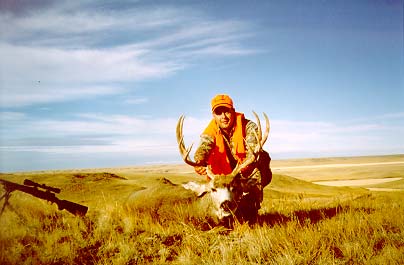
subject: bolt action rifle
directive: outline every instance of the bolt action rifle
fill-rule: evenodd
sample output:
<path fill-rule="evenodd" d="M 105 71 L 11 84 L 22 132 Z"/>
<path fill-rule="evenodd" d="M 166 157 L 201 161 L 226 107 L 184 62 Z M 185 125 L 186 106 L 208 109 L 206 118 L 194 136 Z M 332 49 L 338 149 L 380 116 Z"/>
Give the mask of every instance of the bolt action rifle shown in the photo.
<path fill-rule="evenodd" d="M 0 217 L 8 203 L 8 199 L 9 199 L 12 191 L 18 190 L 31 195 L 38 198 L 57 204 L 59 210 L 66 210 L 71 213 L 75 215 L 83 216 L 87 213 L 88 207 L 83 205 L 78 204 L 70 201 L 58 199 L 55 194 L 61 193 L 61 189 L 48 186 L 44 184 L 40 184 L 27 179 L 25 179 L 23 185 L 1 179 L 0 178 L 0 182 L 6 192 L 0 199 L 1 201 L 4 197 L 5 201 L 3 207 L 0 213 Z"/>

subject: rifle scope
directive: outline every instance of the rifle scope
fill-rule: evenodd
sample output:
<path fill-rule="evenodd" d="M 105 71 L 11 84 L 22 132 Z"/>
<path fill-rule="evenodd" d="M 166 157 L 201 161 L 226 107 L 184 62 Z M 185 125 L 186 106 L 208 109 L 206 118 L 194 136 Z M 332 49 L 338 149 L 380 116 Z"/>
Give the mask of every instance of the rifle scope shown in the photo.
<path fill-rule="evenodd" d="M 41 188 L 47 191 L 55 193 L 60 193 L 61 191 L 61 189 L 45 185 L 46 184 L 40 184 L 32 181 L 28 179 L 25 179 L 23 184 L 27 186 L 29 186 L 37 188 Z"/>

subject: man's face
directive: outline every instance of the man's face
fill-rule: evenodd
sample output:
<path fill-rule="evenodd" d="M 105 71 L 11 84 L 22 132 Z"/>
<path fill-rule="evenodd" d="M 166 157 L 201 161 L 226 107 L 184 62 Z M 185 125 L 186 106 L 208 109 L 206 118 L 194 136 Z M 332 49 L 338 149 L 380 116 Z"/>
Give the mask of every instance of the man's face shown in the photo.
<path fill-rule="evenodd" d="M 214 110 L 213 115 L 214 118 L 219 127 L 224 130 L 228 130 L 232 128 L 234 121 L 235 113 L 234 109 L 221 106 L 222 107 L 218 107 Z"/>

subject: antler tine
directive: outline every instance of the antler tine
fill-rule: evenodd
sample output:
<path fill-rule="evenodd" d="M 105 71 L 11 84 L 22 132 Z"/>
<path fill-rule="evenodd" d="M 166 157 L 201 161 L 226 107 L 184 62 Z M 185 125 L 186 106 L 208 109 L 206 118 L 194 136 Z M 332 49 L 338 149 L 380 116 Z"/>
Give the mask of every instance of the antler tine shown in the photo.
<path fill-rule="evenodd" d="M 185 147 L 182 133 L 183 123 L 185 116 L 183 115 L 181 115 L 178 121 L 176 129 L 176 133 L 177 143 L 178 143 L 181 155 L 186 151 Z"/>
<path fill-rule="evenodd" d="M 206 169 L 206 173 L 208 177 L 212 180 L 213 180 L 215 179 L 217 175 L 214 174 L 211 169 L 210 166 L 207 166 Z"/>
<path fill-rule="evenodd" d="M 265 143 L 269 135 L 270 129 L 270 123 L 268 117 L 264 111 L 263 113 L 266 123 L 266 129 L 263 137 L 261 141 L 261 142 L 262 147 Z"/>
<path fill-rule="evenodd" d="M 185 146 L 184 139 L 182 131 L 183 131 L 183 125 L 185 117 L 184 115 L 181 115 L 178 121 L 176 129 L 176 136 L 179 148 L 180 153 L 185 163 L 189 165 L 195 167 L 195 166 L 199 166 L 201 165 L 193 161 L 189 158 L 189 154 L 190 154 L 193 144 L 187 149 Z"/>
<path fill-rule="evenodd" d="M 256 119 L 257 124 L 258 128 L 258 135 L 257 139 L 259 143 L 261 142 L 262 138 L 262 129 L 259 117 L 255 111 L 252 111 Z"/>
<path fill-rule="evenodd" d="M 270 129 L 270 125 L 268 117 L 264 111 L 263 113 L 265 119 L 266 125 L 265 131 L 263 136 L 262 133 L 262 129 L 261 125 L 260 120 L 257 114 L 253 111 L 253 113 L 256 119 L 258 128 L 258 140 L 262 148 L 265 143 L 269 135 Z"/>

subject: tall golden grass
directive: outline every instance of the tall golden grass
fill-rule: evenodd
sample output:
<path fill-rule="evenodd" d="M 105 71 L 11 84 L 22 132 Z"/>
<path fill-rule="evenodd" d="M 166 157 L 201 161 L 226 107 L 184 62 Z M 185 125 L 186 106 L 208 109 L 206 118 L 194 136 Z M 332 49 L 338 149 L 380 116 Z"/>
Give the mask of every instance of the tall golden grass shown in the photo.
<path fill-rule="evenodd" d="M 55 172 L 47 174 L 29 174 L 30 179 L 54 185 L 58 183 L 65 191 L 58 196 L 88 205 L 90 209 L 86 217 L 76 217 L 64 211 L 58 211 L 56 206 L 22 193 L 14 192 L 10 199 L 10 205 L 0 217 L 0 264 L 220 264 L 402 264 L 404 260 L 404 192 L 369 192 L 363 189 L 323 187 L 282 175 L 274 175 L 274 180 L 265 190 L 265 196 L 258 222 L 253 225 L 236 223 L 231 230 L 214 225 L 200 206 L 186 194 L 163 188 L 156 179 L 160 174 L 125 175 L 91 172 L 84 174 Z M 19 183 L 28 175 L 16 174 L 1 176 Z M 172 180 L 185 180 L 191 177 L 174 175 L 165 176 Z M 126 200 L 135 191 L 139 191 L 133 200 Z"/>

